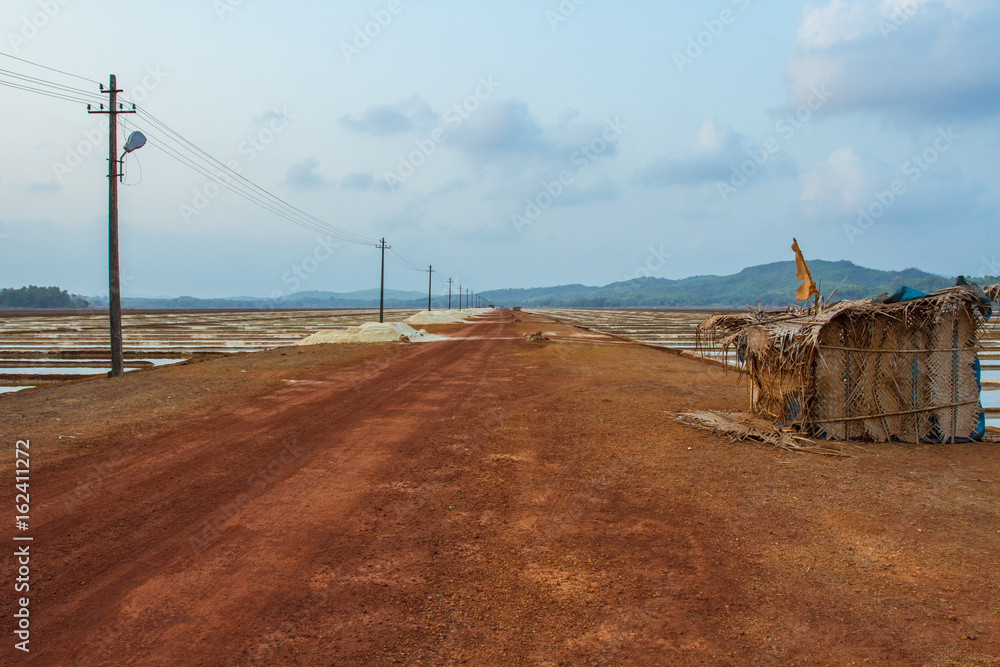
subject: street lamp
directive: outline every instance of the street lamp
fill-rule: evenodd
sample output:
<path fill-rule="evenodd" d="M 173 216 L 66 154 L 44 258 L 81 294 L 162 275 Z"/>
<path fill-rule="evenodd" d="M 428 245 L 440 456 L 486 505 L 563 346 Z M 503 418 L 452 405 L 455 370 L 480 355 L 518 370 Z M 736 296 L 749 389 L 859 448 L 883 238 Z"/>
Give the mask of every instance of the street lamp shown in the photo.
<path fill-rule="evenodd" d="M 109 305 L 111 336 L 111 367 L 110 377 L 120 377 L 124 372 L 123 337 L 122 333 L 120 283 L 119 274 L 117 188 L 122 175 L 118 173 L 117 164 L 123 162 L 125 155 L 145 145 L 146 137 L 139 131 L 131 133 L 117 162 L 111 165 L 110 182 L 109 230 L 110 236 L 109 269 Z M 114 134 L 112 134 L 112 150 L 114 150 Z M 112 123 L 116 122 L 112 114 Z"/>

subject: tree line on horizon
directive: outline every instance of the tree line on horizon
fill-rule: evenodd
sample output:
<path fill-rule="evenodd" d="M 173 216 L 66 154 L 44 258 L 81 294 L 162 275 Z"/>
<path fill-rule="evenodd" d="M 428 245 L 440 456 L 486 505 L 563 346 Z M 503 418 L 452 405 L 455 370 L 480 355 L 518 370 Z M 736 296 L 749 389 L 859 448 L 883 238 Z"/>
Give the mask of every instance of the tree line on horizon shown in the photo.
<path fill-rule="evenodd" d="M 31 308 L 64 309 L 84 308 L 89 306 L 89 302 L 81 297 L 74 295 L 55 286 L 44 287 L 32 285 L 19 288 L 6 288 L 0 289 L 0 308 Z"/>
<path fill-rule="evenodd" d="M 750 267 L 736 274 L 727 276 L 698 276 L 675 280 L 662 278 L 639 278 L 598 287 L 579 284 L 521 289 L 504 289 L 482 292 L 485 298 L 496 305 L 532 307 L 625 308 L 707 308 L 782 307 L 793 305 L 795 292 L 799 284 L 792 260 Z M 808 264 L 823 296 L 835 301 L 870 298 L 882 293 L 891 293 L 904 285 L 928 293 L 954 285 L 954 279 L 912 268 L 896 272 L 865 268 L 846 261 L 813 260 Z M 333 309 L 378 307 L 378 298 L 364 293 L 343 294 L 315 291 L 287 295 L 277 299 L 246 297 L 202 299 L 193 297 L 159 298 L 124 297 L 123 304 L 126 308 L 161 309 Z M 107 307 L 107 297 L 92 297 L 88 300 L 55 287 L 30 287 L 0 290 L 0 308 L 60 308 Z M 426 297 L 416 292 L 393 292 L 387 289 L 386 306 L 392 308 L 426 308 Z M 1000 277 L 987 276 L 970 279 L 982 285 L 1000 282 Z M 447 308 L 447 297 L 434 295 L 434 309 Z M 459 306 L 455 295 L 452 307 Z"/>

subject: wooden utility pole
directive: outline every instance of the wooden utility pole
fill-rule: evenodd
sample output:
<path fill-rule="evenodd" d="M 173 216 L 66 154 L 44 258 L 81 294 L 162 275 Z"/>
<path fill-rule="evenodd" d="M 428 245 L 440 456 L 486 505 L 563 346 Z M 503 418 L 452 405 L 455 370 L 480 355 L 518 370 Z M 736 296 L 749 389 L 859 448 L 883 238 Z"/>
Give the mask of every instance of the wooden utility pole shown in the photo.
<path fill-rule="evenodd" d="M 386 242 L 383 236 L 380 243 L 376 247 L 381 249 L 381 271 L 380 294 L 380 317 L 379 322 L 384 323 L 384 278 L 385 256 L 385 250 L 392 248 L 386 245 Z"/>
<path fill-rule="evenodd" d="M 458 293 L 459 297 L 459 310 L 463 309 L 462 308 L 462 301 L 463 289 L 461 285 L 459 285 Z"/>
<path fill-rule="evenodd" d="M 109 115 L 109 237 L 109 303 L 110 319 L 111 369 L 109 377 L 119 377 L 123 375 L 123 339 L 121 317 L 120 275 L 119 266 L 118 217 L 117 189 L 119 177 L 118 171 L 119 159 L 117 152 L 117 115 L 121 113 L 136 113 L 134 105 L 131 110 L 126 110 L 117 101 L 117 94 L 123 91 L 116 88 L 116 76 L 111 73 L 109 82 L 110 86 L 107 90 L 101 84 L 101 92 L 109 94 L 109 109 L 105 110 L 103 103 L 98 110 L 94 110 L 88 104 L 88 113 Z"/>
<path fill-rule="evenodd" d="M 449 277 L 448 281 L 449 287 L 448 310 L 450 311 L 452 308 L 452 289 L 453 279 Z"/>
<path fill-rule="evenodd" d="M 429 272 L 429 277 L 428 300 L 428 311 L 432 310 L 431 298 L 432 282 L 432 275 L 434 271 L 432 265 L 429 265 L 428 274 Z"/>

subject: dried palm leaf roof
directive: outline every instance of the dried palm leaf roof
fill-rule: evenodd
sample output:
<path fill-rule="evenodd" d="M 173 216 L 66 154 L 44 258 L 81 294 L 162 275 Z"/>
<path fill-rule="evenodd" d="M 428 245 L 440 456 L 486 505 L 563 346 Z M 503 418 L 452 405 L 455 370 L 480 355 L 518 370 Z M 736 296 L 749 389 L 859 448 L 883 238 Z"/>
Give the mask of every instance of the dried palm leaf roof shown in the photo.
<path fill-rule="evenodd" d="M 785 372 L 810 363 L 819 345 L 819 336 L 825 325 L 837 318 L 856 320 L 875 317 L 896 319 L 910 323 L 916 321 L 931 324 L 947 313 L 959 310 L 970 310 L 978 313 L 980 323 L 984 324 L 991 314 L 989 303 L 1000 296 L 1000 285 L 990 285 L 985 290 L 973 285 L 960 285 L 906 301 L 887 302 L 882 298 L 846 301 L 820 308 L 818 314 L 813 307 L 795 307 L 774 311 L 752 310 L 746 313 L 730 313 L 713 315 L 697 326 L 698 347 L 720 345 L 726 353 L 736 349 L 741 359 L 754 358 L 758 360 L 769 359 L 771 364 L 778 363 Z"/>

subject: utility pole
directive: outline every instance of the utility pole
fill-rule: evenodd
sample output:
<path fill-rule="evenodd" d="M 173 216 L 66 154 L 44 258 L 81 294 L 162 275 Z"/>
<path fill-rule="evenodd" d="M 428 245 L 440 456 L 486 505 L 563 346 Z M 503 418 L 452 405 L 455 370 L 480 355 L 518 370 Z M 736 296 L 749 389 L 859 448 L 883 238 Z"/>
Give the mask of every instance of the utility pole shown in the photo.
<path fill-rule="evenodd" d="M 429 272 L 429 277 L 428 300 L 428 309 L 429 313 L 432 309 L 431 300 L 431 295 L 432 275 L 434 271 L 432 265 L 429 265 L 428 274 Z"/>
<path fill-rule="evenodd" d="M 384 323 L 384 278 L 385 256 L 385 249 L 391 249 L 391 246 L 387 246 L 384 236 L 376 247 L 381 249 L 381 271 L 380 294 L 380 317 L 379 322 Z"/>
<path fill-rule="evenodd" d="M 463 289 L 461 285 L 459 285 L 458 293 L 459 297 L 459 310 L 462 310 L 462 299 Z"/>
<path fill-rule="evenodd" d="M 449 289 L 448 310 L 450 311 L 452 308 L 452 286 L 453 282 L 454 282 L 452 278 L 448 278 Z"/>
<path fill-rule="evenodd" d="M 122 113 L 136 113 L 134 104 L 132 110 L 126 110 L 117 102 L 117 94 L 123 91 L 116 88 L 116 76 L 111 73 L 109 81 L 110 86 L 107 90 L 101 84 L 101 92 L 109 94 L 109 107 L 106 111 L 102 103 L 99 110 L 94 110 L 88 104 L 88 113 L 109 115 L 109 244 L 109 300 L 110 322 L 111 370 L 109 377 L 121 377 L 123 373 L 123 339 L 121 317 L 120 275 L 119 266 L 118 219 L 117 187 L 119 178 L 118 171 L 119 159 L 117 153 L 117 114 Z"/>

